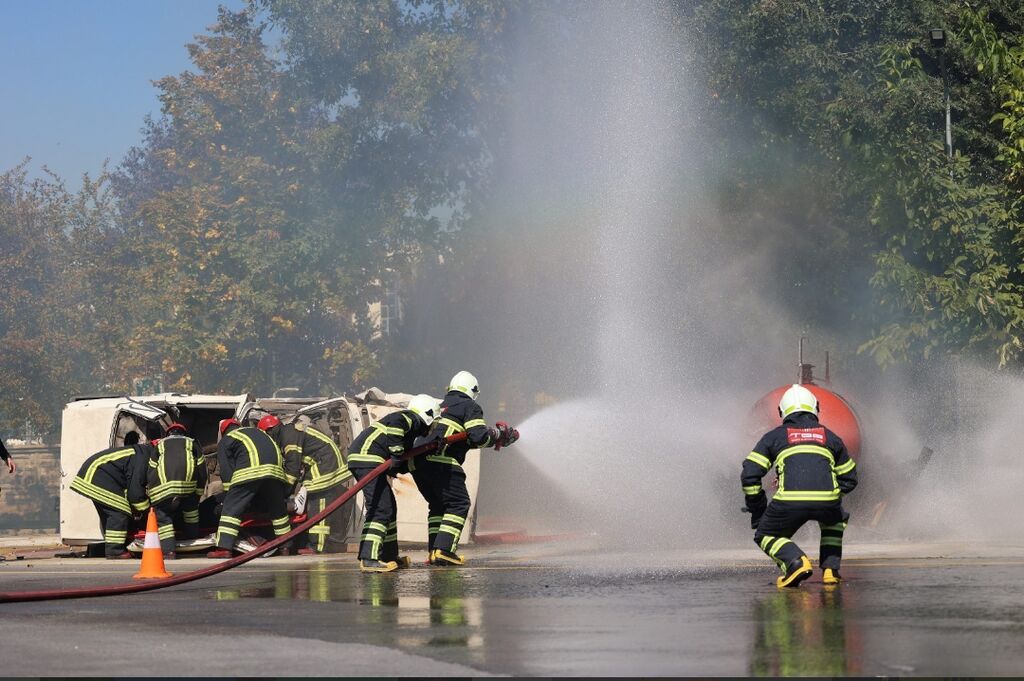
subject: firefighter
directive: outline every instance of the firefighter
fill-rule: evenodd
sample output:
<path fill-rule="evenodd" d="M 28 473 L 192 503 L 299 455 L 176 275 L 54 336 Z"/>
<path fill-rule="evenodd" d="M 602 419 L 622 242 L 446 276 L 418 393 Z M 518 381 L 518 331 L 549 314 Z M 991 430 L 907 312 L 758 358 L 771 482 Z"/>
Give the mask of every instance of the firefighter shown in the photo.
<path fill-rule="evenodd" d="M 388 414 L 362 431 L 348 447 L 348 466 L 355 478 L 359 481 L 380 464 L 390 460 L 393 466 L 388 475 L 397 475 L 403 468 L 400 458 L 413 444 L 416 439 L 426 435 L 439 410 L 438 401 L 428 395 L 420 394 L 411 399 L 407 409 Z M 379 475 L 362 489 L 366 511 L 358 556 L 361 572 L 387 572 L 410 565 L 408 558 L 398 556 L 397 523 L 397 507 L 394 494 L 387 479 Z"/>
<path fill-rule="evenodd" d="M 165 437 L 157 441 L 154 454 L 149 463 L 148 484 L 149 498 L 157 517 L 161 547 L 165 558 L 176 559 L 175 524 L 176 515 L 180 517 L 184 538 L 195 539 L 199 537 L 199 499 L 205 487 L 207 475 L 205 461 L 201 448 L 197 441 L 187 435 L 187 429 L 181 423 L 173 423 L 167 427 Z"/>
<path fill-rule="evenodd" d="M 208 558 L 230 558 L 238 537 L 243 513 L 255 505 L 267 510 L 270 515 L 275 538 L 290 532 L 290 526 L 286 503 L 288 489 L 280 449 L 271 437 L 256 427 L 244 427 L 234 418 L 222 420 L 219 425 L 221 437 L 217 451 L 217 459 L 225 493 L 216 539 L 217 548 L 206 554 Z M 290 555 L 290 549 L 284 545 L 280 550 L 280 555 Z"/>
<path fill-rule="evenodd" d="M 0 461 L 3 461 L 7 468 L 9 473 L 13 475 L 16 471 L 16 465 L 12 457 L 6 447 L 2 439 L 0 439 Z"/>
<path fill-rule="evenodd" d="M 132 526 L 150 506 L 145 487 L 149 463 L 154 448 L 149 443 L 139 444 L 139 432 L 133 431 L 124 436 L 124 446 L 107 449 L 90 456 L 83 464 L 70 485 L 71 489 L 93 501 L 99 516 L 101 530 L 105 544 L 105 558 L 110 559 L 132 559 L 132 554 L 125 550 Z"/>
<path fill-rule="evenodd" d="M 332 438 L 311 426 L 300 423 L 282 424 L 277 416 L 268 413 L 259 420 L 258 427 L 272 437 L 283 452 L 285 474 L 294 494 L 304 487 L 307 494 L 305 505 L 306 513 L 311 516 L 317 514 L 342 493 L 344 482 L 352 477 L 345 463 L 339 448 Z M 324 553 L 330 531 L 330 519 L 325 518 L 300 537 L 298 544 L 307 543 L 297 551 L 301 554 Z"/>
<path fill-rule="evenodd" d="M 483 412 L 476 400 L 480 392 L 477 378 L 467 371 L 459 371 L 450 381 L 445 398 L 441 404 L 441 412 L 430 433 L 431 439 L 439 439 L 463 432 L 468 434 L 467 440 L 443 446 L 437 451 L 409 461 L 409 467 L 418 488 L 428 504 L 428 540 L 429 562 L 434 565 L 463 565 L 465 559 L 457 553 L 458 544 L 465 526 L 471 503 L 462 466 L 469 449 L 488 447 L 500 448 L 514 443 L 519 437 L 518 431 L 499 421 L 494 429 L 488 427 L 483 417 Z"/>
<path fill-rule="evenodd" d="M 743 462 L 741 477 L 746 506 L 750 513 L 755 543 L 778 564 L 783 573 L 777 580 L 778 588 L 796 587 L 813 572 L 806 554 L 790 539 L 806 521 L 818 521 L 821 534 L 819 565 L 823 570 L 823 582 L 827 585 L 838 585 L 841 579 L 839 572 L 842 549 L 842 538 L 849 516 L 841 506 L 842 496 L 856 488 L 857 478 L 854 460 L 849 456 L 842 439 L 818 422 L 819 408 L 816 397 L 806 388 L 794 383 L 782 396 L 778 407 L 783 423 L 764 435 Z M 761 479 L 773 466 L 777 470 L 778 486 L 770 505 L 761 486 Z"/>

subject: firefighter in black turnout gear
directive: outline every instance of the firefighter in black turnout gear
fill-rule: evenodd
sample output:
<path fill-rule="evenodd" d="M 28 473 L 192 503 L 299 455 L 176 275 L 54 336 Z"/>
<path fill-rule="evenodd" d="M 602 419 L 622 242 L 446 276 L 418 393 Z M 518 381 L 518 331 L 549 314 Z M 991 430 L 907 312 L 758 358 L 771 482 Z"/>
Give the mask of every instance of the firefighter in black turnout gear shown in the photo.
<path fill-rule="evenodd" d="M 420 492 L 428 504 L 428 546 L 430 563 L 434 565 L 463 565 L 465 559 L 457 553 L 458 544 L 467 521 L 471 502 L 462 465 L 469 449 L 493 447 L 497 450 L 516 441 L 519 436 L 518 431 L 499 421 L 494 429 L 488 427 L 483 417 L 483 411 L 475 399 L 480 393 L 477 378 L 467 371 L 460 371 L 450 381 L 445 398 L 441 404 L 441 412 L 430 433 L 431 439 L 440 439 L 462 432 L 467 432 L 467 439 L 461 442 L 443 445 L 438 451 L 415 458 L 409 462 L 409 467 Z"/>
<path fill-rule="evenodd" d="M 239 533 L 242 513 L 256 505 L 270 515 L 274 537 L 283 536 L 291 530 L 286 504 L 288 488 L 280 449 L 271 437 L 256 427 L 242 427 L 234 418 L 221 421 L 220 426 L 221 439 L 217 451 L 218 465 L 226 493 L 217 532 L 217 548 L 206 555 L 210 558 L 230 558 Z M 280 548 L 280 555 L 290 555 L 290 548 L 285 545 Z"/>
<path fill-rule="evenodd" d="M 790 539 L 804 523 L 811 520 L 817 521 L 821 531 L 819 563 L 824 572 L 822 581 L 827 585 L 838 585 L 843 535 L 849 516 L 842 508 L 841 498 L 857 486 L 855 462 L 848 454 L 843 441 L 834 433 L 819 423 L 817 398 L 806 388 L 795 383 L 782 396 L 779 407 L 782 424 L 764 435 L 743 462 L 742 483 L 746 507 L 750 511 L 755 543 L 778 564 L 784 574 L 776 580 L 778 588 L 796 587 L 813 572 L 806 554 Z M 760 480 L 773 467 L 777 470 L 778 486 L 770 505 L 767 501 Z"/>
<path fill-rule="evenodd" d="M 149 498 L 157 518 L 161 548 L 166 559 L 176 558 L 175 522 L 179 521 L 184 539 L 197 539 L 199 534 L 199 500 L 205 487 L 207 476 L 205 461 L 200 444 L 188 435 L 185 426 L 179 423 L 172 423 L 167 429 L 167 435 L 157 442 L 153 456 L 149 462 L 148 483 Z"/>
<path fill-rule="evenodd" d="M 259 420 L 258 427 L 272 437 L 282 450 L 286 477 L 293 494 L 301 487 L 305 488 L 307 495 L 305 505 L 307 515 L 312 516 L 323 510 L 343 492 L 343 482 L 353 477 L 345 463 L 338 445 L 329 436 L 313 427 L 300 423 L 282 424 L 277 416 L 268 413 Z M 325 552 L 327 538 L 331 532 L 329 516 L 297 538 L 300 554 Z"/>
<path fill-rule="evenodd" d="M 88 457 L 70 484 L 71 489 L 93 501 L 99 515 L 101 531 L 105 542 L 105 557 L 109 559 L 124 559 L 133 557 L 125 548 L 128 542 L 129 531 L 133 529 L 134 521 L 149 508 L 150 503 L 146 493 L 146 485 L 149 462 L 154 449 L 151 444 L 139 444 L 139 434 L 133 430 L 124 437 L 125 445 L 104 450 Z"/>
<path fill-rule="evenodd" d="M 396 475 L 404 469 L 404 464 L 398 460 L 413 444 L 416 439 L 426 435 L 439 410 L 438 401 L 428 395 L 420 394 L 411 399 L 407 409 L 388 414 L 365 429 L 353 440 L 348 449 L 348 467 L 358 481 L 386 460 L 392 462 L 391 474 Z M 359 550 L 360 570 L 366 572 L 387 572 L 409 565 L 408 557 L 399 557 L 398 552 L 396 499 L 386 476 L 378 476 L 362 489 L 365 506 L 365 517 Z"/>

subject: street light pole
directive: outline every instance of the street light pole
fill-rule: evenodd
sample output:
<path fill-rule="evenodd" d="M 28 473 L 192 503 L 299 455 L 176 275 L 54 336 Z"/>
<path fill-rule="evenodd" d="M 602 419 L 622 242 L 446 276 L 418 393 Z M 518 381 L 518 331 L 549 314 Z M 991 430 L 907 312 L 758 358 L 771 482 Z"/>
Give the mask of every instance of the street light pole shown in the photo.
<path fill-rule="evenodd" d="M 930 32 L 931 45 L 939 50 L 941 75 L 943 83 L 943 93 L 945 109 L 945 148 L 948 158 L 952 158 L 953 153 L 951 123 L 951 110 L 949 88 L 946 66 L 945 51 L 946 36 L 944 29 L 932 29 Z"/>

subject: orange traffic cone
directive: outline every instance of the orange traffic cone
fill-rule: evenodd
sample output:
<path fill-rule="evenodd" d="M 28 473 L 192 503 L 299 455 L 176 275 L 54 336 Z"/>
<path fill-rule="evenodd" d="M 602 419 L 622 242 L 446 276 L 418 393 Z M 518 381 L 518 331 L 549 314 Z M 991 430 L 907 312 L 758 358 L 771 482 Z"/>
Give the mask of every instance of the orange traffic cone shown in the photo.
<path fill-rule="evenodd" d="M 173 576 L 166 571 L 158 532 L 158 525 L 154 509 L 150 508 L 147 524 L 140 571 L 132 577 L 138 579 L 159 579 Z"/>

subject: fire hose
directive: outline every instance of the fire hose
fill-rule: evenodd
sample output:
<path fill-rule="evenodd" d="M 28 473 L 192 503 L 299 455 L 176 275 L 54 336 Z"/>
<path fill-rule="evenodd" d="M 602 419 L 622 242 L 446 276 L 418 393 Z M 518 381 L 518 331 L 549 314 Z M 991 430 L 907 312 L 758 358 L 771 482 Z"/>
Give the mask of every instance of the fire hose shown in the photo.
<path fill-rule="evenodd" d="M 217 574 L 244 564 L 273 550 L 311 528 L 339 508 L 370 482 L 388 471 L 393 462 L 384 461 L 316 515 L 306 520 L 286 534 L 264 543 L 248 552 L 208 567 L 157 581 L 148 581 L 109 586 L 72 589 L 17 592 L 0 592 L 0 603 L 9 603 L 107 596 L 144 592 L 187 583 Z M 399 458 L 402 462 L 438 448 L 442 443 L 449 444 L 465 440 L 468 434 L 463 432 L 410 449 Z"/>

